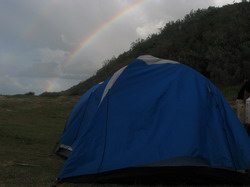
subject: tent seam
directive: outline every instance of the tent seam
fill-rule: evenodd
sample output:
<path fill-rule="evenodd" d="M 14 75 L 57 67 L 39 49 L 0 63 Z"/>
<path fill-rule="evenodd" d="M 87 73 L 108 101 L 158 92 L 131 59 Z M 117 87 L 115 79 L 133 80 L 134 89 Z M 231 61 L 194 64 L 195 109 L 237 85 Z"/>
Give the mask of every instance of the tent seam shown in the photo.
<path fill-rule="evenodd" d="M 90 101 L 91 96 L 92 98 L 93 93 L 92 91 L 87 102 L 87 104 L 84 112 L 81 119 L 84 119 L 84 118 L 86 114 L 87 109 Z M 79 130 L 81 126 L 78 126 L 77 132 L 79 133 Z M 76 137 L 75 137 L 74 141 L 78 138 Z M 82 121 L 83 120 L 81 120 L 81 121 Z"/>
<path fill-rule="evenodd" d="M 103 165 L 105 155 L 106 151 L 107 143 L 107 133 L 108 133 L 107 131 L 108 127 L 107 129 L 108 125 L 108 117 L 109 109 L 108 111 L 109 106 L 108 108 L 109 100 L 109 91 L 106 96 L 107 100 L 107 106 L 106 104 L 107 110 L 106 117 L 105 126 L 105 130 L 104 143 L 104 147 L 101 160 L 99 167 L 97 171 L 97 173 L 100 173 L 100 171 Z"/>
<path fill-rule="evenodd" d="M 228 147 L 232 160 L 232 161 L 234 165 L 234 168 L 237 172 L 238 166 L 237 168 L 237 163 L 234 157 L 231 147 L 228 135 L 228 132 L 224 117 L 223 116 L 221 110 L 221 106 L 215 97 L 215 94 L 210 90 L 212 89 L 208 90 L 212 92 L 209 92 L 214 99 L 215 101 L 220 114 L 221 114 L 223 123 L 223 130 L 225 134 L 226 140 Z"/>

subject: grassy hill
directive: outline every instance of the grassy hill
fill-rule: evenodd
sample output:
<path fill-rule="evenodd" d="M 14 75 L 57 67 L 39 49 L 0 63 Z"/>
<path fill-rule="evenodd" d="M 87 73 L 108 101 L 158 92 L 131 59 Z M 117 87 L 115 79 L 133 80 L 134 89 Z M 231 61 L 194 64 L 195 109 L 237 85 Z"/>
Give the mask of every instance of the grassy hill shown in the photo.
<path fill-rule="evenodd" d="M 191 12 L 182 19 L 174 22 L 168 22 L 159 34 L 154 34 L 145 39 L 139 39 L 132 43 L 129 50 L 119 55 L 103 62 L 103 67 L 97 71 L 95 75 L 84 81 L 66 90 L 59 93 L 44 93 L 41 95 L 80 95 L 94 85 L 104 80 L 116 71 L 129 63 L 134 59 L 141 55 L 147 54 L 166 59 L 171 59 L 188 65 L 200 72 L 213 82 L 220 85 L 235 85 L 240 83 L 245 79 L 250 78 L 250 20 L 250 2 L 244 2 L 225 6 L 220 8 L 210 7 L 207 9 L 199 9 Z"/>

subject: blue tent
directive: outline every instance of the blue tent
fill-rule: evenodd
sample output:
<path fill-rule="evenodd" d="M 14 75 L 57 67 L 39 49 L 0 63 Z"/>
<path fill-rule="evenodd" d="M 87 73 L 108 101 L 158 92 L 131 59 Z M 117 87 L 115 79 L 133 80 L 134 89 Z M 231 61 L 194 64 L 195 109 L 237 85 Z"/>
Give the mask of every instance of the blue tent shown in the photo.
<path fill-rule="evenodd" d="M 211 82 L 199 73 L 185 65 L 174 61 L 161 59 L 146 55 L 138 58 L 117 72 L 108 80 L 96 86 L 84 95 L 76 106 L 71 115 L 60 143 L 71 146 L 72 151 L 59 175 L 59 179 L 64 182 L 71 181 L 92 182 L 108 181 L 126 175 L 126 181 L 129 175 L 152 176 L 152 170 L 170 168 L 168 174 L 175 170 L 174 168 L 183 166 L 199 168 L 222 169 L 227 171 L 246 174 L 250 166 L 250 139 L 247 133 L 237 118 L 234 112 L 218 90 Z M 139 172 L 148 171 L 145 175 Z M 249 179 L 245 174 L 245 178 L 249 183 Z"/>
<path fill-rule="evenodd" d="M 96 112 L 103 92 L 104 87 L 104 83 L 99 83 L 88 90 L 80 99 L 73 109 L 69 118 L 65 126 L 64 131 L 59 141 L 55 151 L 57 155 L 58 155 L 64 158 L 68 158 L 70 155 L 74 147 L 76 140 L 80 137 L 82 130 L 82 128 L 85 128 L 84 124 L 88 124 L 88 120 L 92 120 L 92 119 Z M 98 90 L 96 89 L 99 88 Z"/>

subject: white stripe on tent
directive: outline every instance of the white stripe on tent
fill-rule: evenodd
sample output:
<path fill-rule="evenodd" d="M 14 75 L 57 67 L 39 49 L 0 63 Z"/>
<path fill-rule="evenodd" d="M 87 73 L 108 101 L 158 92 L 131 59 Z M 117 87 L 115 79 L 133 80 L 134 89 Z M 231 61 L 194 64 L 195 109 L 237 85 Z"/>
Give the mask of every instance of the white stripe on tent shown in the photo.
<path fill-rule="evenodd" d="M 109 91 L 113 85 L 119 77 L 123 71 L 124 71 L 127 66 L 124 67 L 120 69 L 116 72 L 114 74 L 111 78 L 106 86 L 102 96 L 101 100 L 99 104 L 100 105 L 102 101 Z"/>
<path fill-rule="evenodd" d="M 143 60 L 145 63 L 149 65 L 154 64 L 160 64 L 169 63 L 178 64 L 179 62 L 174 61 L 170 60 L 157 58 L 153 56 L 149 55 L 142 55 L 144 56 L 139 56 L 137 59 Z"/>

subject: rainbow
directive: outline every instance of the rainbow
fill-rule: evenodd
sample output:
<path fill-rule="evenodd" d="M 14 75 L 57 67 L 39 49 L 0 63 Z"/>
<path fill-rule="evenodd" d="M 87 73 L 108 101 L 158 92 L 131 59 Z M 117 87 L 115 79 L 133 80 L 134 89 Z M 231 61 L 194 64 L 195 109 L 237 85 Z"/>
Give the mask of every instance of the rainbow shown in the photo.
<path fill-rule="evenodd" d="M 99 35 L 113 24 L 115 23 L 122 18 L 129 14 L 129 13 L 143 5 L 150 0 L 137 0 L 136 2 L 125 8 L 116 14 L 111 18 L 107 21 L 98 26 L 96 29 L 85 38 L 74 48 L 70 54 L 62 64 L 61 68 L 62 67 L 63 68 L 70 64 L 91 42 L 92 41 Z M 58 80 L 57 78 L 53 78 L 47 82 L 47 87 L 46 85 L 45 91 L 53 91 L 53 88 L 57 87 L 55 86 Z"/>
<path fill-rule="evenodd" d="M 101 33 L 104 31 L 114 23 L 125 16 L 133 10 L 141 6 L 150 0 L 139 0 L 119 12 L 110 19 L 102 24 L 98 27 L 90 34 L 80 42 L 78 46 L 75 48 L 74 49 L 64 62 L 63 61 L 62 67 L 64 67 L 71 63 L 72 62 L 74 58 L 76 58 L 87 45 L 92 41 Z"/>
<path fill-rule="evenodd" d="M 53 89 L 55 89 L 58 78 L 53 78 L 49 80 L 48 80 L 46 85 L 45 92 L 51 92 L 55 90 Z"/>

